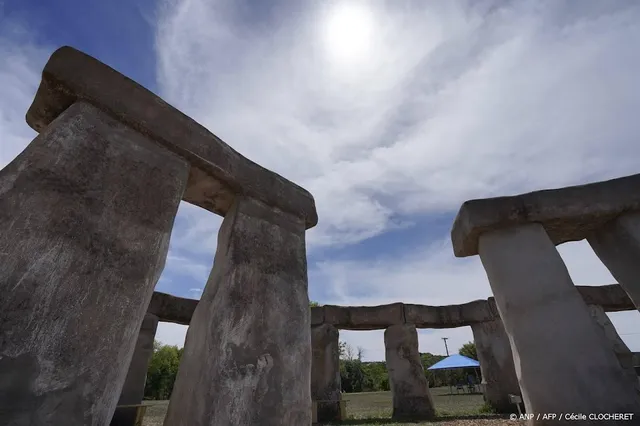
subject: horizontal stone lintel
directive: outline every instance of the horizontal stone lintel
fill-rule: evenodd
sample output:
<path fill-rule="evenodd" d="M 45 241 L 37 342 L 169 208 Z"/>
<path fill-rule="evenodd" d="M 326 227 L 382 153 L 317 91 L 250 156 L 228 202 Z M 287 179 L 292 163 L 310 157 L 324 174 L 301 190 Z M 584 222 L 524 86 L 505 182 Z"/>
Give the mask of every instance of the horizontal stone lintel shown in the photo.
<path fill-rule="evenodd" d="M 189 161 L 192 166 L 183 200 L 224 216 L 233 203 L 236 195 L 245 195 L 304 219 L 307 229 L 316 225 L 318 220 L 314 199 L 309 192 L 279 175 L 247 159 L 205 128 L 145 88 L 98 60 L 71 47 L 61 47 L 52 54 L 44 68 L 41 82 L 33 102 L 27 113 L 26 120 L 30 127 L 40 132 L 73 103 L 80 100 L 88 102 Z"/>
<path fill-rule="evenodd" d="M 311 308 L 311 325 L 331 324 L 340 330 L 371 330 L 384 329 L 392 325 L 405 324 L 413 324 L 418 328 L 457 328 L 500 318 L 492 298 L 485 300 L 478 300 L 458 305 L 433 306 L 397 303 L 375 306 L 343 306 L 327 305 Z M 198 302 L 194 299 L 182 298 L 154 291 L 148 312 L 158 316 L 161 321 L 188 325 Z M 576 286 L 586 303 L 602 306 L 606 312 L 614 312 L 632 310 L 636 308 L 624 290 L 617 284 L 598 286 Z"/>
<path fill-rule="evenodd" d="M 451 233 L 454 253 L 456 257 L 466 257 L 478 254 L 478 239 L 482 233 L 530 223 L 541 223 L 550 238 L 556 245 L 566 242 L 583 240 L 592 232 L 607 222 L 624 213 L 640 210 L 640 174 L 583 185 L 537 191 L 519 195 L 472 200 L 463 203 L 455 219 Z"/>

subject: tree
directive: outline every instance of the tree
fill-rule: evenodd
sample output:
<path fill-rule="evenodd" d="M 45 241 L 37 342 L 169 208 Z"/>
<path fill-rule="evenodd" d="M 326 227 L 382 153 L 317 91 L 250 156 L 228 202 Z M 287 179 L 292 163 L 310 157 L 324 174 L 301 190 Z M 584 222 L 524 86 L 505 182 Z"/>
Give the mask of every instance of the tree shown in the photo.
<path fill-rule="evenodd" d="M 341 341 L 339 343 L 340 365 L 340 369 L 342 388 L 345 392 L 362 392 L 365 386 L 365 373 L 363 369 L 362 357 L 364 352 L 363 348 L 359 347 L 355 349 L 350 345 L 345 342 Z"/>
<path fill-rule="evenodd" d="M 473 342 L 468 342 L 463 345 L 459 350 L 459 354 L 475 360 L 478 360 L 477 352 L 475 343 Z"/>
<path fill-rule="evenodd" d="M 444 374 L 439 374 L 427 369 L 430 367 L 445 358 L 447 357 L 440 355 L 436 355 L 429 353 L 422 353 L 420 355 L 426 377 L 428 381 L 429 387 L 437 387 L 441 386 L 446 385 L 448 376 Z"/>
<path fill-rule="evenodd" d="M 175 346 L 162 345 L 159 341 L 154 341 L 154 351 L 148 369 L 144 395 L 146 399 L 165 400 L 170 397 L 177 374 L 183 349 Z"/>
<path fill-rule="evenodd" d="M 318 307 L 320 306 L 318 302 L 312 301 L 310 301 L 309 304 L 310 307 Z"/>

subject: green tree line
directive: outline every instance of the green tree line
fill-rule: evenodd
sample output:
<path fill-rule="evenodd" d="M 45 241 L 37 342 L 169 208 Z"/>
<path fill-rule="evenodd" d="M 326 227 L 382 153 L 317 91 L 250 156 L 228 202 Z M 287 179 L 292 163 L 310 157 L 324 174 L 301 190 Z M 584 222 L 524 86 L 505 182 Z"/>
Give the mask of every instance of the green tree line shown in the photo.
<path fill-rule="evenodd" d="M 362 348 L 353 348 L 343 341 L 339 342 L 341 383 L 343 392 L 356 392 L 389 391 L 389 380 L 385 362 L 362 362 L 364 352 Z M 158 400 L 164 400 L 169 399 L 173 388 L 183 350 L 175 346 L 162 345 L 155 340 L 153 354 L 149 366 L 145 387 L 145 399 Z M 427 369 L 446 357 L 429 353 L 422 353 L 421 358 L 426 377 L 430 387 L 446 386 L 450 384 L 466 383 L 469 373 L 475 377 L 476 373 L 473 369 L 460 369 L 434 372 Z M 459 354 L 478 360 L 474 342 L 468 342 L 459 349 Z M 310 307 L 319 306 L 317 302 L 310 302 Z"/>
<path fill-rule="evenodd" d="M 389 379 L 385 362 L 368 362 L 362 361 L 364 352 L 361 347 L 354 349 L 341 340 L 340 344 L 340 372 L 343 391 L 348 393 L 357 392 L 389 391 Z M 175 346 L 163 345 L 155 340 L 153 354 L 149 366 L 145 388 L 145 399 L 156 400 L 164 400 L 169 399 L 173 388 L 183 350 Z M 469 373 L 475 377 L 476 373 L 473 369 L 464 369 L 431 371 L 427 369 L 447 356 L 428 353 L 421 353 L 421 358 L 426 377 L 430 387 L 446 386 L 450 384 L 466 383 Z M 475 344 L 470 341 L 460 348 L 459 353 L 470 358 L 477 359 Z"/>

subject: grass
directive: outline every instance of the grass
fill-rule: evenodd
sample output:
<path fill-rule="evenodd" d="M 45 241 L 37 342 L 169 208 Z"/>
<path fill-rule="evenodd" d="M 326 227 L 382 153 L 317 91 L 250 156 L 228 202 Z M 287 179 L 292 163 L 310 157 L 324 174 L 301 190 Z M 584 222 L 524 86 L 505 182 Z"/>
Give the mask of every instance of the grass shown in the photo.
<path fill-rule="evenodd" d="M 511 421 L 506 418 L 482 412 L 484 404 L 483 398 L 481 394 L 449 394 L 449 388 L 430 388 L 438 417 L 435 421 L 414 423 L 400 422 L 395 422 L 390 419 L 392 408 L 392 397 L 390 392 L 371 392 L 365 393 L 343 394 L 343 399 L 347 401 L 347 413 L 348 419 L 340 424 L 347 425 L 372 426 L 377 425 L 408 426 L 426 425 L 449 426 L 494 425 L 514 426 L 524 424 L 524 422 Z M 168 401 L 145 401 L 148 405 L 143 426 L 161 426 L 166 412 Z"/>

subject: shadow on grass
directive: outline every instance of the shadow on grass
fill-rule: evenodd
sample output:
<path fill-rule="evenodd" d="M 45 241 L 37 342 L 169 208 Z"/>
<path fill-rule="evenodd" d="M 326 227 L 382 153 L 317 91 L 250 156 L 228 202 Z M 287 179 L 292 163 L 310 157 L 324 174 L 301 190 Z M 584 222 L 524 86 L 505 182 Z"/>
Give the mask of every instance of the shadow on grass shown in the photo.
<path fill-rule="evenodd" d="M 436 423 L 445 421 L 466 420 L 493 419 L 506 419 L 510 417 L 508 415 L 494 414 L 475 414 L 473 415 L 441 415 L 431 419 L 416 420 L 410 419 L 393 419 L 386 417 L 383 418 L 377 417 L 343 420 L 345 421 L 330 423 L 326 423 L 326 425 L 397 425 L 402 425 L 414 423 L 419 424 L 426 422 Z"/>

